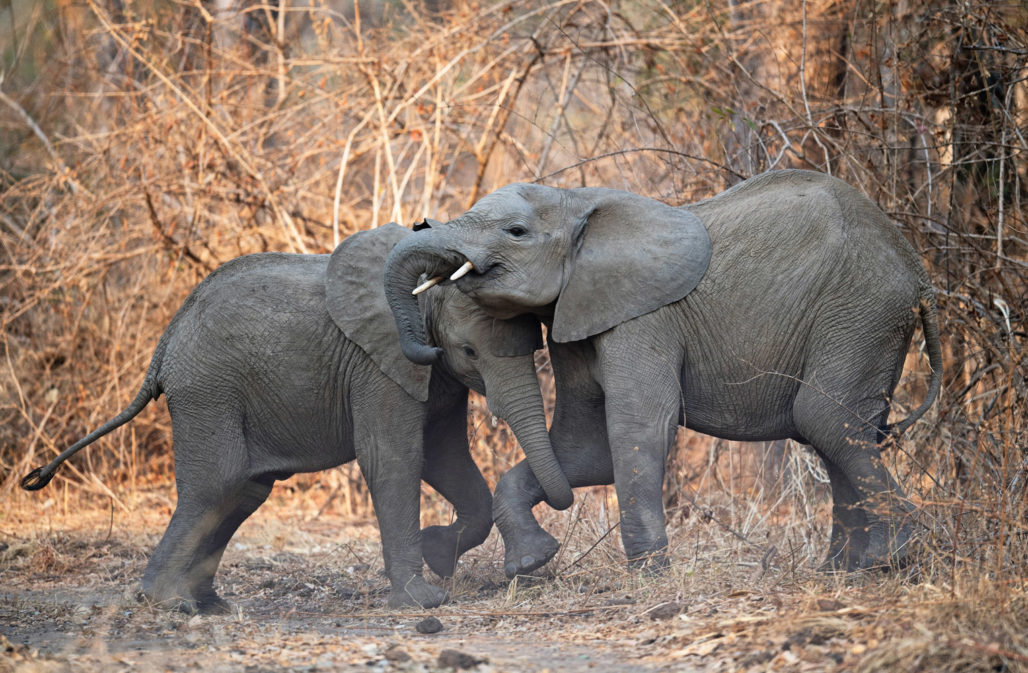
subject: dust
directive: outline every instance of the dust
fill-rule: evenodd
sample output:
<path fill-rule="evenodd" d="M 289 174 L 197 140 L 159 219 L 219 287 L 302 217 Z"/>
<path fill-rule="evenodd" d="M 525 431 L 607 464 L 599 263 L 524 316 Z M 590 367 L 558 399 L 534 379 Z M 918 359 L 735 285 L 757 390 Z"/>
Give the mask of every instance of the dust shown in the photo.
<path fill-rule="evenodd" d="M 789 541 L 766 531 L 763 546 L 746 545 L 701 516 L 679 520 L 671 527 L 672 567 L 668 573 L 655 576 L 626 571 L 615 535 L 604 536 L 610 513 L 602 507 L 578 507 L 567 513 L 545 512 L 544 523 L 563 540 L 562 559 L 536 576 L 507 581 L 502 571 L 502 544 L 496 533 L 462 560 L 456 578 L 445 583 L 454 600 L 436 610 L 399 612 L 386 607 L 388 583 L 382 571 L 378 534 L 373 522 L 321 511 L 315 516 L 274 498 L 243 525 L 228 547 L 216 580 L 218 591 L 235 606 L 233 615 L 195 616 L 157 610 L 138 601 L 137 587 L 149 554 L 163 529 L 167 512 L 139 506 L 168 496 L 159 492 L 128 500 L 128 512 L 99 505 L 41 512 L 32 499 L 16 500 L 0 519 L 0 673 L 11 671 L 329 671 L 352 670 L 395 671 L 832 671 L 873 670 L 873 662 L 887 662 L 898 670 L 932 670 L 906 664 L 939 655 L 969 659 L 981 664 L 963 670 L 1017 670 L 1025 661 L 1016 641 L 967 637 L 967 624 L 942 620 L 924 606 L 940 604 L 940 591 L 917 580 L 916 572 L 835 577 L 815 572 L 815 558 L 787 553 Z M 442 626 L 436 633 L 421 633 L 417 626 L 431 616 Z M 1019 609 L 1002 617 L 1022 627 L 1028 610 Z"/>

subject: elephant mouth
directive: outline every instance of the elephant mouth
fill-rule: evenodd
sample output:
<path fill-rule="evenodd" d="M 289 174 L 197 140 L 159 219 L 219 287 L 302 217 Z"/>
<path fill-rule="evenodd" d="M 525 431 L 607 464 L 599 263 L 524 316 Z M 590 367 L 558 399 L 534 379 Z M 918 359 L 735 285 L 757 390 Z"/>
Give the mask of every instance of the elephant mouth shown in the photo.
<path fill-rule="evenodd" d="M 471 293 L 484 281 L 495 276 L 500 264 L 493 262 L 475 263 L 465 257 L 461 256 L 464 261 L 457 266 L 453 264 L 442 268 L 436 268 L 433 272 L 428 274 L 428 279 L 412 290 L 412 294 L 417 295 L 440 283 L 454 282 L 462 292 Z"/>
<path fill-rule="evenodd" d="M 499 275 L 503 273 L 503 267 L 498 263 L 492 262 L 480 269 L 477 265 L 462 275 L 456 281 L 457 288 L 466 294 L 473 295 L 475 291 L 485 285 L 492 284 Z"/>

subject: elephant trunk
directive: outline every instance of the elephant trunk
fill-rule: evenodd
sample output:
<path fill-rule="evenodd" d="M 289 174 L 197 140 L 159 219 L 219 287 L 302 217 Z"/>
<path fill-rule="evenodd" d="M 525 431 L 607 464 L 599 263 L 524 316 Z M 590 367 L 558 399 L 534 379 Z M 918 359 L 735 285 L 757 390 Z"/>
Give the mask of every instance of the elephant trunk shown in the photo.
<path fill-rule="evenodd" d="M 441 349 L 431 346 L 419 311 L 418 300 L 412 293 L 422 273 L 436 274 L 436 270 L 459 267 L 463 260 L 440 245 L 435 231 L 424 231 L 415 236 L 409 236 L 398 242 L 386 259 L 384 270 L 385 294 L 397 325 L 401 348 L 406 357 L 417 364 L 430 365 L 437 362 L 442 353 Z"/>
<path fill-rule="evenodd" d="M 438 245 L 438 237 L 434 231 L 426 231 L 401 239 L 387 258 L 383 273 L 386 284 L 386 298 L 392 311 L 400 337 L 400 347 L 407 359 L 419 365 L 431 365 L 439 361 L 443 349 L 431 346 L 417 304 L 417 297 L 411 294 L 421 274 L 429 271 L 432 276 L 436 270 L 447 266 L 447 260 L 454 256 Z M 457 267 L 460 262 L 448 266 Z"/>
<path fill-rule="evenodd" d="M 515 383 L 505 382 L 501 388 L 487 386 L 487 400 L 491 411 L 506 421 L 521 445 L 530 468 L 545 492 L 548 504 L 555 509 L 564 510 L 573 503 L 573 494 L 569 483 L 551 445 L 546 425 L 542 398 L 534 370 L 529 364 L 529 377 L 518 376 Z M 493 395 L 488 394 L 490 390 L 494 391 Z"/>

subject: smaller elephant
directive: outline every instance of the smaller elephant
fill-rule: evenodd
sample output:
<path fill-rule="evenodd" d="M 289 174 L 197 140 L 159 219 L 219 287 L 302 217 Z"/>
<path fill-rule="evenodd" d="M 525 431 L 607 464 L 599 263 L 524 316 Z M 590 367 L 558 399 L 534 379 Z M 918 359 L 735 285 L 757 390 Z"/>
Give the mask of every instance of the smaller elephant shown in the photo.
<path fill-rule="evenodd" d="M 507 421 L 540 472 L 539 479 L 553 502 L 568 507 L 573 496 L 550 447 L 532 353 L 542 344 L 539 323 L 533 319 L 504 321 L 490 317 L 453 287 L 438 287 L 420 300 L 422 321 L 443 358 L 434 367 L 415 365 L 403 357 L 383 289 L 382 268 L 387 253 L 411 230 L 391 224 L 348 237 L 331 255 L 264 253 L 240 257 L 219 267 L 190 293 L 159 341 L 139 393 L 124 411 L 21 481 L 31 491 L 47 485 L 59 465 L 77 451 L 136 416 L 152 400 L 165 393 L 172 420 L 178 502 L 170 523 L 148 564 L 142 582 L 143 595 L 155 604 L 195 612 L 224 612 L 228 607 L 212 586 L 225 547 L 241 523 L 266 500 L 274 482 L 296 473 L 323 470 L 356 459 L 368 484 L 380 527 L 386 572 L 391 582 L 390 605 L 439 606 L 447 592 L 423 580 L 422 559 L 441 577 L 453 574 L 458 556 L 485 540 L 492 526 L 490 489 L 469 454 L 466 430 L 467 388 L 486 394 L 491 412 Z M 454 505 L 457 516 L 453 524 L 419 530 L 420 482 L 422 478 Z"/>

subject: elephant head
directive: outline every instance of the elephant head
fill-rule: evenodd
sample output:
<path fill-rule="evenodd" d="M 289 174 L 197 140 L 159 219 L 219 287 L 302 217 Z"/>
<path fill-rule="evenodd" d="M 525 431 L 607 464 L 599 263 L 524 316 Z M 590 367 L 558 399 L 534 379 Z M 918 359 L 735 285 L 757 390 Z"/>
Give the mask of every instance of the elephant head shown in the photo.
<path fill-rule="evenodd" d="M 511 184 L 483 197 L 465 213 L 446 223 L 426 221 L 394 248 L 387 259 L 385 272 L 386 294 L 400 333 L 403 352 L 414 362 L 431 363 L 440 355 L 429 344 L 419 319 L 418 302 L 411 294 L 420 276 L 451 278 L 460 290 L 493 316 L 507 318 L 526 313 L 552 318 L 551 337 L 559 342 L 581 340 L 685 297 L 700 281 L 710 260 L 711 244 L 704 225 L 693 213 L 627 192 L 601 188 L 563 189 L 531 184 Z"/>
<path fill-rule="evenodd" d="M 431 376 L 448 376 L 486 396 L 490 412 L 509 423 L 552 507 L 564 509 L 572 504 L 572 491 L 549 442 L 542 399 L 535 371 L 533 352 L 542 346 L 539 320 L 525 316 L 511 321 L 493 318 L 453 286 L 439 287 L 412 298 L 414 314 L 406 317 L 424 340 L 422 345 L 434 354 L 435 368 L 406 359 L 401 349 L 396 327 L 384 294 L 383 263 L 391 249 L 414 235 L 410 230 L 392 223 L 372 230 L 354 234 L 341 243 L 331 255 L 326 274 L 326 304 L 330 316 L 348 338 L 358 344 L 385 373 L 417 401 L 428 401 Z"/>

